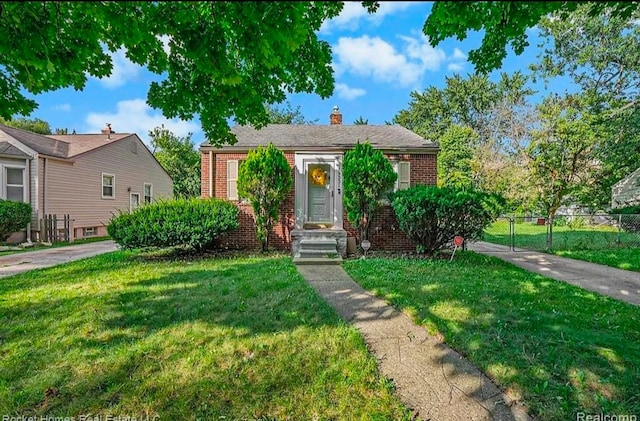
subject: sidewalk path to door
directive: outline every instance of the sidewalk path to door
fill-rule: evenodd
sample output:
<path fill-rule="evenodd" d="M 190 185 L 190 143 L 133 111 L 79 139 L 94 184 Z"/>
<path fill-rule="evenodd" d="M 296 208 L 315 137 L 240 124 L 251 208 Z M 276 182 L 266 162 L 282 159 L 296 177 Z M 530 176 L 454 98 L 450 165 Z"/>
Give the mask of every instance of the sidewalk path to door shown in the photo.
<path fill-rule="evenodd" d="M 368 348 L 377 359 L 381 374 L 393 381 L 399 397 L 422 420 L 442 421 L 471 420 L 530 420 L 529 416 L 520 404 L 509 399 L 494 383 L 467 360 L 443 343 L 428 335 L 426 329 L 416 325 L 405 315 L 371 294 L 355 283 L 339 265 L 297 265 L 298 271 L 337 312 L 343 319 L 357 327 L 363 336 Z"/>
<path fill-rule="evenodd" d="M 532 272 L 551 278 L 569 283 L 631 304 L 640 305 L 640 272 L 628 271 L 574 259 L 567 258 L 545 253 L 516 248 L 513 252 L 509 247 L 485 242 L 469 242 L 468 249 L 479 253 L 496 257 Z"/>
<path fill-rule="evenodd" d="M 103 241 L 38 250 L 22 252 L 0 256 L 0 278 L 6 277 L 36 269 L 49 267 L 118 250 L 118 248 L 112 240 Z"/>

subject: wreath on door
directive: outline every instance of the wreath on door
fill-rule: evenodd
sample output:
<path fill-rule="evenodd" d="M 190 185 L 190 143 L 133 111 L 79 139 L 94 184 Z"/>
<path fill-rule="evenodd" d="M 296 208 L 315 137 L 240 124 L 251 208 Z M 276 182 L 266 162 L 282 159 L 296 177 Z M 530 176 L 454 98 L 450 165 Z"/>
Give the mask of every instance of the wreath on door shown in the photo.
<path fill-rule="evenodd" d="M 318 167 L 317 167 L 310 171 L 310 176 L 313 183 L 314 184 L 319 186 L 323 186 L 326 184 L 327 172 L 322 169 Z"/>

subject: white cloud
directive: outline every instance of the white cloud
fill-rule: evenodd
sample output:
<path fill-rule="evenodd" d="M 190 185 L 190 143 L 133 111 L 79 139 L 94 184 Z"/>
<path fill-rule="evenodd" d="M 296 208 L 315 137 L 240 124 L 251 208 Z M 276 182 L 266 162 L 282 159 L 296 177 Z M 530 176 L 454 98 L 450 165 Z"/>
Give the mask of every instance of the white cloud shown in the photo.
<path fill-rule="evenodd" d="M 178 136 L 185 136 L 189 133 L 195 133 L 200 130 L 200 126 L 192 121 L 183 121 L 176 119 L 168 119 L 163 116 L 160 111 L 153 110 L 146 103 L 144 99 L 134 99 L 117 102 L 117 113 L 89 113 L 85 120 L 87 129 L 87 133 L 100 133 L 100 130 L 104 128 L 106 123 L 111 123 L 112 130 L 122 133 L 135 133 L 144 141 L 148 143 L 148 132 L 156 127 L 163 125 L 166 128 Z"/>
<path fill-rule="evenodd" d="M 450 63 L 447 67 L 447 68 L 449 71 L 458 72 L 462 71 L 464 69 L 464 65 L 459 63 L 457 63 L 453 62 L 455 63 Z"/>
<path fill-rule="evenodd" d="M 359 38 L 353 38 L 343 37 L 339 39 L 337 44 L 333 49 L 337 57 L 334 67 L 337 75 L 346 72 L 361 76 L 369 76 L 376 80 L 386 82 L 396 82 L 403 86 L 409 86 L 418 81 L 422 72 L 421 67 L 418 63 L 408 61 L 406 56 L 396 51 L 393 46 L 378 37 L 370 38 L 366 35 Z"/>
<path fill-rule="evenodd" d="M 357 38 L 341 37 L 333 48 L 336 58 L 334 62 L 334 69 L 337 75 L 347 72 L 360 76 L 368 76 L 378 81 L 397 83 L 401 86 L 412 86 L 418 83 L 425 71 L 437 71 L 448 59 L 444 50 L 432 47 L 425 36 L 414 37 L 402 36 L 398 37 L 405 42 L 402 51 L 398 51 L 389 43 L 378 37 L 371 38 L 367 35 Z M 454 51 L 453 57 L 463 53 Z"/>
<path fill-rule="evenodd" d="M 339 15 L 332 19 L 324 21 L 320 29 L 320 33 L 329 33 L 333 30 L 348 30 L 355 31 L 360 27 L 361 21 L 365 20 L 368 24 L 376 26 L 380 24 L 385 16 L 406 10 L 409 7 L 421 3 L 402 1 L 396 2 L 381 2 L 377 12 L 370 15 L 360 2 L 345 2 L 342 12 Z"/>
<path fill-rule="evenodd" d="M 352 100 L 366 94 L 366 90 L 359 88 L 351 88 L 347 85 L 343 83 L 335 83 L 335 89 L 337 96 L 346 100 Z"/>
<path fill-rule="evenodd" d="M 64 103 L 62 104 L 58 104 L 53 107 L 54 110 L 57 111 L 62 111 L 67 112 L 71 111 L 71 105 L 68 103 Z"/>
<path fill-rule="evenodd" d="M 467 55 L 463 53 L 458 47 L 454 48 L 454 52 L 451 57 L 452 60 L 467 60 Z"/>
<path fill-rule="evenodd" d="M 120 49 L 111 54 L 113 68 L 110 76 L 105 78 L 98 79 L 99 82 L 105 87 L 109 89 L 114 89 L 124 85 L 128 82 L 136 79 L 142 68 L 138 65 L 132 62 L 126 57 L 124 49 Z"/>
<path fill-rule="evenodd" d="M 422 68 L 425 69 L 434 71 L 439 69 L 446 56 L 445 52 L 439 48 L 435 48 L 428 44 L 426 37 L 422 37 L 422 39 L 417 39 L 403 36 L 399 37 L 407 43 L 406 52 L 409 57 L 422 63 Z"/>

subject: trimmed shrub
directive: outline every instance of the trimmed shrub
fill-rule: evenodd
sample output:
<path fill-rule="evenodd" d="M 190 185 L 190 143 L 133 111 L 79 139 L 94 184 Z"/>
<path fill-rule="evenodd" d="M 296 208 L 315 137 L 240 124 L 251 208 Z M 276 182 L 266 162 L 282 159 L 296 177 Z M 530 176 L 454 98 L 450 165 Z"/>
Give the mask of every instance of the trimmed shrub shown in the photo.
<path fill-rule="evenodd" d="M 412 240 L 417 243 L 418 252 L 429 254 L 452 246 L 453 240 L 456 235 L 462 236 L 467 240 L 481 239 L 485 228 L 497 219 L 504 208 L 505 200 L 498 195 L 466 189 L 459 189 L 448 187 L 439 188 L 434 186 L 417 185 L 405 190 L 401 190 L 394 194 L 392 205 L 401 230 Z"/>
<path fill-rule="evenodd" d="M 368 240 L 369 226 L 380 206 L 381 199 L 386 198 L 387 193 L 393 188 L 397 175 L 389 161 L 380 150 L 374 149 L 367 139 L 363 144 L 358 142 L 352 150 L 346 152 L 343 159 L 342 171 L 343 185 L 343 201 L 349 222 L 358 229 L 359 241 Z"/>
<path fill-rule="evenodd" d="M 32 208 L 29 203 L 10 201 L 0 199 L 0 242 L 5 242 L 13 233 L 21 230 L 27 227 L 31 219 Z"/>
<path fill-rule="evenodd" d="M 257 237 L 264 252 L 268 249 L 269 234 L 278 217 L 279 208 L 293 188 L 293 178 L 291 168 L 287 161 L 285 154 L 271 143 L 266 147 L 260 146 L 256 149 L 250 150 L 244 163 L 240 166 L 237 183 L 238 195 L 249 200 L 253 208 Z"/>
<path fill-rule="evenodd" d="M 130 213 L 123 212 L 112 218 L 107 228 L 109 234 L 114 241 L 126 249 L 156 247 L 184 246 L 199 251 L 211 246 L 220 235 L 238 227 L 238 208 L 231 203 L 220 199 L 204 199 L 195 198 L 160 201 L 141 207 Z"/>

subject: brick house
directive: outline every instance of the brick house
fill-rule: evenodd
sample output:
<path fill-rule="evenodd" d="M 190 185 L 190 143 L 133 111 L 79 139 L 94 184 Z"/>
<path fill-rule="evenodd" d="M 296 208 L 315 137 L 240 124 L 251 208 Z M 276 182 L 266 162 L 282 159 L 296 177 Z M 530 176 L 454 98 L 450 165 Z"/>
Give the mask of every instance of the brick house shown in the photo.
<path fill-rule="evenodd" d="M 395 125 L 342 125 L 342 116 L 336 106 L 330 116 L 330 125 L 295 125 L 273 124 L 257 130 L 249 126 L 235 126 L 230 130 L 237 136 L 237 143 L 231 146 L 216 147 L 206 142 L 200 146 L 202 171 L 201 196 L 225 199 L 235 202 L 240 210 L 240 228 L 220 239 L 220 245 L 232 248 L 254 248 L 258 246 L 250 203 L 238 197 L 236 182 L 239 168 L 250 150 L 270 142 L 283 151 L 292 169 L 294 187 L 280 209 L 280 219 L 270 235 L 270 244 L 279 249 L 292 249 L 295 257 L 300 255 L 300 246 L 305 238 L 325 239 L 337 245 L 337 251 L 344 256 L 346 249 L 347 237 L 355 237 L 358 233 L 348 222 L 343 206 L 341 165 L 344 153 L 352 148 L 358 142 L 369 141 L 374 148 L 380 149 L 391 162 L 399 177 L 394 189 L 403 189 L 416 184 L 436 185 L 437 177 L 436 163 L 439 146 L 402 127 Z M 373 250 L 415 250 L 415 244 L 408 240 L 399 229 L 391 207 L 387 205 L 382 208 L 370 223 L 370 239 Z M 310 174 L 321 172 L 324 176 L 321 183 L 314 183 Z"/>

